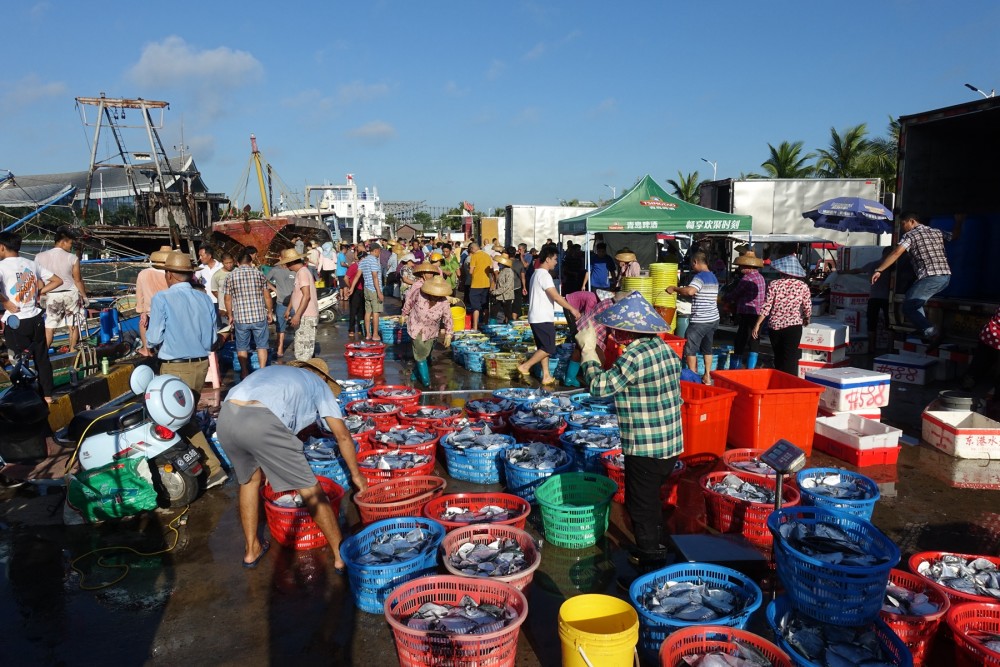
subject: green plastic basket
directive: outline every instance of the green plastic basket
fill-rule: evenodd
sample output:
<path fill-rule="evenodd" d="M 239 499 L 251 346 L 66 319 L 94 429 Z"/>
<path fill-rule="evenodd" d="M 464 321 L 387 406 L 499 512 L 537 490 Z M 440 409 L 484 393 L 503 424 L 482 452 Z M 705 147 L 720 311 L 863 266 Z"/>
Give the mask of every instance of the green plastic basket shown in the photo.
<path fill-rule="evenodd" d="M 545 540 L 556 546 L 573 549 L 585 548 L 593 545 L 607 531 L 610 501 L 618 489 L 616 483 L 605 476 L 580 472 L 568 472 L 551 476 L 535 490 L 535 497 L 541 509 Z"/>

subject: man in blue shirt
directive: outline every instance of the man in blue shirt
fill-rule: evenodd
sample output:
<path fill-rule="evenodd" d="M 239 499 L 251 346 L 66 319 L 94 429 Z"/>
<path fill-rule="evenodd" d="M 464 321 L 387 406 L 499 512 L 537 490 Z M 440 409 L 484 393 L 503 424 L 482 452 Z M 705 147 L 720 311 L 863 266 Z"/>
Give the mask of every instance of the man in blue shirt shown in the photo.
<path fill-rule="evenodd" d="M 597 242 L 590 258 L 589 287 L 593 292 L 610 292 L 612 282 L 616 279 L 617 263 L 607 254 L 607 247 L 605 242 Z M 610 298 L 610 294 L 599 295 L 599 299 Z"/>

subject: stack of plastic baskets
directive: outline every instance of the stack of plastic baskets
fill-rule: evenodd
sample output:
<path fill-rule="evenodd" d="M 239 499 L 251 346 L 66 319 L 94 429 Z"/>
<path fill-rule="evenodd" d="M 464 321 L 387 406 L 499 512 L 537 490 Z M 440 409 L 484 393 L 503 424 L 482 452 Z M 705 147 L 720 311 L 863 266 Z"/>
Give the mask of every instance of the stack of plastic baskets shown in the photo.
<path fill-rule="evenodd" d="M 449 557 L 462 545 L 470 542 L 476 544 L 489 544 L 499 540 L 514 540 L 522 550 L 528 565 L 525 569 L 510 575 L 502 576 L 491 576 L 484 572 L 477 577 L 506 583 L 521 591 L 525 591 L 531 582 L 535 571 L 541 563 L 541 554 L 533 538 L 524 530 L 510 526 L 495 524 L 477 524 L 456 529 L 448 532 L 441 544 L 441 550 L 445 567 L 451 575 L 467 577 L 465 573 L 452 565 Z"/>
<path fill-rule="evenodd" d="M 356 494 L 354 500 L 363 523 L 368 524 L 381 520 L 397 517 L 410 517 L 419 515 L 425 505 L 441 495 L 448 484 L 444 479 L 436 476 L 408 476 L 372 485 L 365 490 Z"/>
<path fill-rule="evenodd" d="M 531 507 L 529 503 L 520 497 L 511 494 L 491 492 L 489 493 L 462 493 L 441 495 L 424 505 L 422 512 L 424 516 L 439 522 L 449 531 L 471 525 L 467 522 L 452 521 L 443 517 L 446 510 L 451 507 L 456 507 L 475 513 L 487 506 L 500 507 L 508 511 L 508 518 L 500 520 L 484 522 L 499 525 L 507 525 L 524 530 Z"/>
<path fill-rule="evenodd" d="M 270 484 L 266 482 L 261 489 L 261 496 L 264 500 L 265 516 L 270 533 L 278 544 L 298 550 L 308 550 L 326 546 L 328 540 L 313 519 L 306 507 L 290 507 L 274 503 L 276 499 L 285 494 L 274 492 Z M 344 489 L 330 479 L 323 477 L 317 477 L 317 481 L 326 494 L 335 515 L 339 513 L 340 503 L 344 495 Z"/>
<path fill-rule="evenodd" d="M 684 660 L 686 656 L 700 657 L 711 653 L 724 653 L 738 659 L 742 659 L 748 646 L 760 653 L 774 667 L 793 667 L 794 663 L 784 651 L 774 644 L 753 633 L 737 628 L 719 626 L 689 627 L 678 630 L 669 635 L 659 648 L 660 665 L 671 666 L 685 664 Z"/>
<path fill-rule="evenodd" d="M 730 476 L 738 478 L 742 482 L 747 482 L 776 492 L 776 481 L 772 478 L 766 478 L 739 472 L 722 471 L 707 474 L 701 479 L 700 483 L 705 499 L 707 522 L 709 527 L 722 533 L 739 533 L 750 543 L 758 547 L 771 547 L 773 537 L 767 526 L 767 519 L 773 510 L 775 504 L 753 502 L 714 491 L 712 487 Z M 800 504 L 800 493 L 790 485 L 782 485 L 782 507 L 790 507 Z"/>
<path fill-rule="evenodd" d="M 435 572 L 437 568 L 437 551 L 445 534 L 444 528 L 438 523 L 421 518 L 407 517 L 398 517 L 375 522 L 343 541 L 339 550 L 346 565 L 349 582 L 356 606 L 364 612 L 375 614 L 383 611 L 385 600 L 393 591 L 406 582 Z M 385 564 L 360 564 L 357 559 L 369 552 L 376 539 L 384 535 L 405 535 L 416 528 L 430 535 L 431 543 L 416 556 L 404 561 Z"/>
<path fill-rule="evenodd" d="M 537 469 L 524 467 L 511 462 L 509 453 L 516 451 L 517 447 L 511 447 L 504 451 L 503 459 L 505 482 L 506 487 L 509 492 L 522 498 L 530 503 L 535 503 L 535 491 L 538 486 L 551 476 L 568 471 L 571 465 L 569 458 L 559 448 L 547 445 L 550 449 L 558 451 L 562 455 L 563 463 L 554 468 L 548 469 Z"/>
<path fill-rule="evenodd" d="M 707 585 L 711 588 L 722 589 L 733 595 L 735 611 L 728 616 L 711 620 L 711 625 L 732 627 L 744 629 L 751 615 L 762 605 L 763 595 L 758 585 L 748 577 L 730 568 L 704 563 L 679 563 L 640 576 L 629 586 L 629 599 L 640 615 L 640 651 L 648 657 L 656 655 L 665 638 L 674 631 L 684 628 L 703 627 L 706 623 L 702 621 L 685 621 L 652 613 L 642 601 L 651 591 L 669 582 L 685 582 Z"/>
<path fill-rule="evenodd" d="M 379 318 L 379 337 L 386 344 L 391 345 L 396 342 L 397 332 L 401 327 L 398 318 L 390 316 L 384 316 Z"/>
<path fill-rule="evenodd" d="M 449 474 L 455 479 L 480 484 L 496 484 L 500 482 L 501 460 L 506 449 L 514 445 L 515 441 L 513 437 L 495 434 L 499 438 L 503 438 L 506 443 L 501 446 L 489 449 L 470 447 L 456 447 L 453 443 L 453 432 L 442 437 L 441 444 Z"/>
<path fill-rule="evenodd" d="M 385 345 L 381 343 L 364 342 L 346 344 L 344 354 L 347 365 L 348 374 L 355 377 L 368 378 L 375 378 L 380 376 L 384 373 Z"/>
<path fill-rule="evenodd" d="M 880 611 L 880 617 L 900 638 L 912 652 L 915 666 L 923 664 L 925 655 L 929 653 L 941 621 L 951 606 L 948 596 L 918 575 L 908 573 L 894 568 L 890 573 L 889 583 L 912 592 L 926 595 L 929 602 L 935 604 L 939 609 L 934 613 L 922 615 L 912 615 L 894 614 L 884 610 Z"/>
<path fill-rule="evenodd" d="M 602 475 L 574 472 L 567 472 L 551 476 L 535 490 L 536 499 L 540 507 L 543 522 L 545 539 L 556 546 L 572 549 L 585 548 L 594 545 L 607 531 L 610 503 L 617 487 L 613 481 Z"/>
<path fill-rule="evenodd" d="M 584 472 L 602 474 L 606 474 L 601 461 L 602 455 L 611 450 L 620 448 L 621 444 L 619 431 L 617 429 L 605 431 L 593 431 L 588 429 L 567 431 L 560 436 L 560 443 L 563 449 L 570 458 L 572 463 L 570 470 L 576 472 Z M 594 436 L 607 439 L 606 446 L 599 446 L 590 438 Z"/>
<path fill-rule="evenodd" d="M 870 521 L 876 504 L 880 498 L 880 492 L 876 482 L 862 474 L 836 468 L 809 468 L 800 471 L 796 476 L 796 483 L 801 494 L 801 501 L 803 505 L 812 506 L 843 512 Z M 821 484 L 814 488 L 807 488 L 810 483 L 817 483 L 821 480 L 834 476 L 839 477 L 840 481 L 849 481 L 865 491 L 868 497 L 864 499 L 853 500 L 847 499 L 839 499 L 817 492 L 815 488 L 822 488 Z"/>

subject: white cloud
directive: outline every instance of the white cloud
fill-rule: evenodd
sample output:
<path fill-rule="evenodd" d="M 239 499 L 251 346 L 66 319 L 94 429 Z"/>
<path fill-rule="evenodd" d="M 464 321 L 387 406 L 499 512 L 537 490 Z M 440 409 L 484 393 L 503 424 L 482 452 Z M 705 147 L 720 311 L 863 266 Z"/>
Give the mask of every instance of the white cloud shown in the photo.
<path fill-rule="evenodd" d="M 380 98 L 388 94 L 391 88 L 385 83 L 370 84 L 366 84 L 362 82 L 352 82 L 352 83 L 341 85 L 337 91 L 337 99 L 340 104 L 345 106 L 356 103 L 367 102 Z"/>
<path fill-rule="evenodd" d="M 589 116 L 599 116 L 609 114 L 615 112 L 617 109 L 617 101 L 613 98 L 606 98 L 589 111 Z"/>
<path fill-rule="evenodd" d="M 390 124 L 383 121 L 372 121 L 353 129 L 348 132 L 348 136 L 357 139 L 374 144 L 379 144 L 384 143 L 396 136 L 396 129 Z"/>
<path fill-rule="evenodd" d="M 0 81 L 0 108 L 11 111 L 23 108 L 45 99 L 67 95 L 68 88 L 64 82 L 58 81 L 45 82 L 40 80 L 38 75 L 31 73 L 14 82 Z"/>
<path fill-rule="evenodd" d="M 263 65 L 249 52 L 222 47 L 211 49 L 197 49 L 178 36 L 169 36 L 161 41 L 146 44 L 138 62 L 130 68 L 127 74 L 130 79 L 140 85 L 161 87 L 210 84 L 215 88 L 233 89 L 261 81 L 263 74 Z"/>
<path fill-rule="evenodd" d="M 34 20 L 39 20 L 45 17 L 49 12 L 50 8 L 50 3 L 43 0 L 32 5 L 29 11 L 30 18 Z"/>
<path fill-rule="evenodd" d="M 522 60 L 529 61 L 538 59 L 546 52 L 546 46 L 545 42 L 539 42 L 522 56 Z"/>
<path fill-rule="evenodd" d="M 493 59 L 491 62 L 486 74 L 486 78 L 489 80 L 494 80 L 500 77 L 506 69 L 506 64 L 502 61 L 498 59 Z"/>

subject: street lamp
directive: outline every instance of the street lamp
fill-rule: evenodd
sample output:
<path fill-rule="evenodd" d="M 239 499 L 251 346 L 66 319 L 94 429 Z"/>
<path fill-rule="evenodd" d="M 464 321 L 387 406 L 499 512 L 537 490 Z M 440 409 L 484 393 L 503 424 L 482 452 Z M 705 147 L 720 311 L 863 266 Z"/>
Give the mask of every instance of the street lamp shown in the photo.
<path fill-rule="evenodd" d="M 608 188 L 612 191 L 612 200 L 616 199 L 616 187 L 611 185 L 605 184 L 603 185 Z"/>
<path fill-rule="evenodd" d="M 717 161 L 711 161 L 707 159 L 702 157 L 701 160 L 709 164 L 713 167 L 713 181 L 717 180 L 716 175 L 717 177 Z"/>
<path fill-rule="evenodd" d="M 990 91 L 990 93 L 988 94 L 969 83 L 965 83 L 964 86 L 971 90 L 980 94 L 985 98 L 989 99 L 995 97 L 995 89 Z"/>

